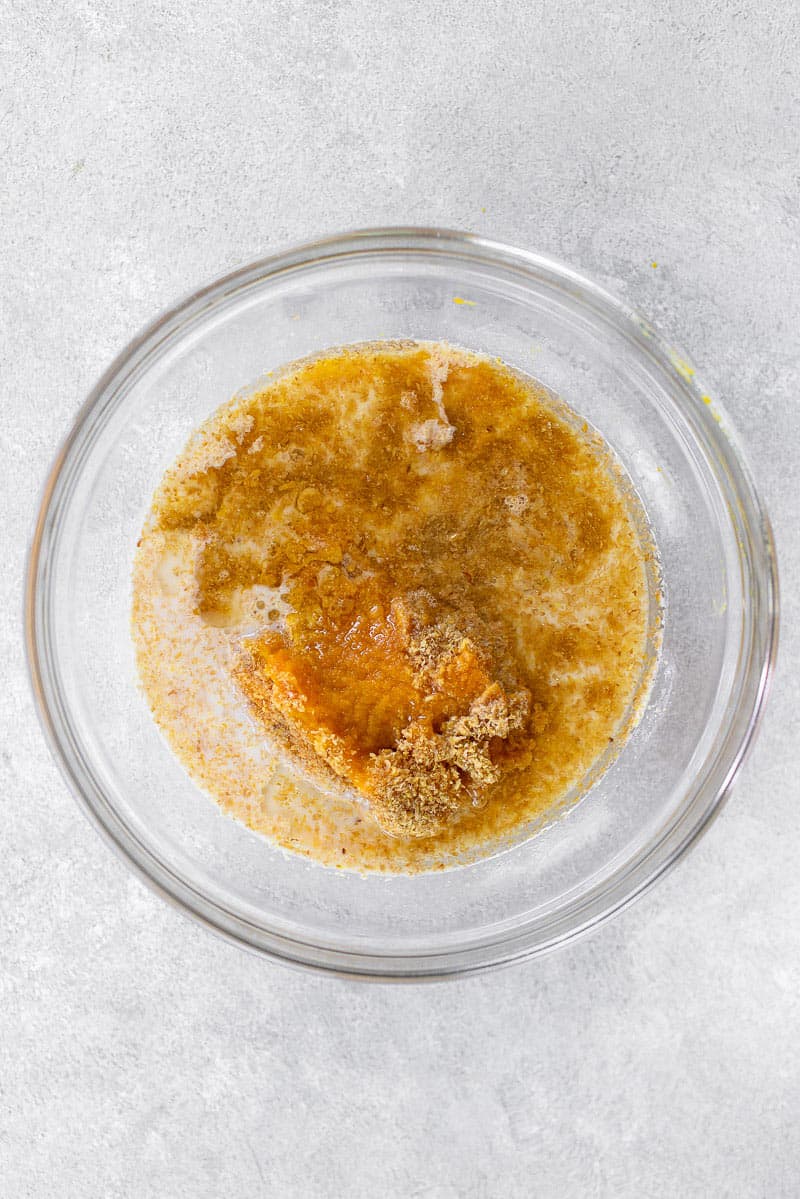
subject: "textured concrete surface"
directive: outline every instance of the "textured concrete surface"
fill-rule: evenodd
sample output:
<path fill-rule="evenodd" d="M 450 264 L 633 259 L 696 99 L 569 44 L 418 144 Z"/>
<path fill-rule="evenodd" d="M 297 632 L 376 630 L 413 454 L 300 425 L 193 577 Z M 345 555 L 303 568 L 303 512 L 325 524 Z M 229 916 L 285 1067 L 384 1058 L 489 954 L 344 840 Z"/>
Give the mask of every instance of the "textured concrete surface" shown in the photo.
<path fill-rule="evenodd" d="M 795 0 L 476 4 L 210 0 L 203 4 L 38 1 L 3 7 L 0 55 L 0 410 L 2 686 L 0 690 L 0 1193 L 4 1196 L 411 1196 L 438 1199 L 532 1196 L 793 1196 L 800 1193 L 800 875 L 797 869 L 800 540 L 797 518 L 800 177 L 800 36 Z M 724 814 L 694 853 L 653 893 L 589 939 L 541 962 L 448 986 L 388 989 L 298 975 L 243 954 L 183 920 L 124 871 L 80 815 L 42 745 L 25 679 L 20 626 L 22 560 L 45 470 L 82 397 L 112 356 L 156 311 L 199 282 L 284 243 L 347 227 L 387 222 L 434 223 L 473 229 L 566 258 L 636 304 L 692 355 L 738 424 L 774 518 L 782 567 L 784 627 L 781 665 L 762 737 Z"/>

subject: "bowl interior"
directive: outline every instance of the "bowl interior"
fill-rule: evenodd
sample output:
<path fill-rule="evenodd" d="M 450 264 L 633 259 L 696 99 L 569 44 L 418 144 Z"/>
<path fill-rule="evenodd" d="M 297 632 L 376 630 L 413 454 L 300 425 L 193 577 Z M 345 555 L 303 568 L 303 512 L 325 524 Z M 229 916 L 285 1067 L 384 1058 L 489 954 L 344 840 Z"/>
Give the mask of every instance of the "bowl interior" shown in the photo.
<path fill-rule="evenodd" d="M 399 235 L 353 238 L 251 267 L 201 293 L 156 323 L 110 370 L 85 410 L 48 493 L 33 568 L 32 626 L 34 673 L 50 733 L 73 784 L 102 828 L 145 875 L 191 912 L 244 943 L 305 963 L 383 975 L 426 974 L 475 967 L 554 944 L 620 905 L 666 865 L 713 812 L 744 748 L 762 692 L 773 617 L 768 550 L 748 482 L 712 413 L 646 326 L 584 281 L 551 263 L 458 236 Z M 221 403 L 281 364 L 333 345 L 394 337 L 446 340 L 500 358 L 544 383 L 601 432 L 626 468 L 650 521 L 660 556 L 665 606 L 663 644 L 646 712 L 620 755 L 586 798 L 527 842 L 465 868 L 413 877 L 364 877 L 320 867 L 282 852 L 228 817 L 192 783 L 162 739 L 139 692 L 129 628 L 131 559 L 153 489 L 194 428 Z"/>

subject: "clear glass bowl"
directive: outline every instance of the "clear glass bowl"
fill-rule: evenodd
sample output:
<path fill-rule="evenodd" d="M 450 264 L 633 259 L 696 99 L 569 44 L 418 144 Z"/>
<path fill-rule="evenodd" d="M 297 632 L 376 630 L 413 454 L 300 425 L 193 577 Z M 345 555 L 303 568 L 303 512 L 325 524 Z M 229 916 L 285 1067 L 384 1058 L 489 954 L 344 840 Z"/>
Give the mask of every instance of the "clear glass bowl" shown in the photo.
<path fill-rule="evenodd" d="M 770 528 L 723 412 L 700 392 L 694 374 L 643 319 L 580 275 L 550 259 L 464 234 L 439 230 L 386 229 L 358 232 L 303 246 L 248 266 L 200 290 L 152 323 L 115 361 L 85 403 L 48 479 L 30 558 L 27 627 L 30 669 L 45 733 L 70 785 L 103 835 L 151 886 L 202 923 L 245 946 L 288 962 L 359 976 L 418 979 L 472 971 L 542 952 L 573 939 L 632 900 L 676 862 L 718 812 L 752 740 L 773 665 L 777 633 L 777 580 Z M 621 754 L 584 800 L 522 844 L 464 868 L 409 877 L 362 877 L 287 855 L 224 814 L 190 780 L 161 738 L 138 687 L 129 627 L 131 558 L 153 489 L 194 428 L 222 402 L 272 368 L 330 345 L 402 337 L 444 340 L 495 356 L 542 381 L 602 432 L 626 468 L 648 515 L 659 548 L 665 597 L 663 644 L 647 709 Z"/>

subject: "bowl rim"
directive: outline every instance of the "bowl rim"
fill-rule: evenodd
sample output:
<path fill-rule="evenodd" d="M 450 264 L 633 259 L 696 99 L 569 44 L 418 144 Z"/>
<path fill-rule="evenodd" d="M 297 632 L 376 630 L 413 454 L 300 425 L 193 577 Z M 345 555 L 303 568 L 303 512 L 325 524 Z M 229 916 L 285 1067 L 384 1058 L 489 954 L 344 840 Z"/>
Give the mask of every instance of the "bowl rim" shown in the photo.
<path fill-rule="evenodd" d="M 738 441 L 716 402 L 712 413 L 692 368 L 637 311 L 568 265 L 551 257 L 467 232 L 433 227 L 396 226 L 358 229 L 298 244 L 244 265 L 205 284 L 162 311 L 118 354 L 84 400 L 59 448 L 45 480 L 27 559 L 24 620 L 27 667 L 40 727 L 66 783 L 95 829 L 143 882 L 182 913 L 231 942 L 282 963 L 334 975 L 384 981 L 421 981 L 473 974 L 545 953 L 575 940 L 630 904 L 666 874 L 700 838 L 721 810 L 753 744 L 763 713 L 775 668 L 779 627 L 779 586 L 773 531 Z M 743 625 L 750 621 L 748 661 L 737 665 L 738 696 L 709 769 L 661 836 L 597 887 L 548 916 L 537 929 L 524 925 L 499 939 L 476 936 L 465 947 L 422 953 L 348 952 L 266 930 L 206 897 L 138 839 L 120 817 L 71 746 L 67 712 L 60 711 L 42 599 L 57 513 L 70 494 L 64 485 L 90 421 L 157 348 L 226 297 L 255 282 L 331 260 L 366 254 L 417 251 L 493 263 L 538 276 L 567 289 L 635 340 L 669 377 L 706 451 L 719 461 L 736 501 L 730 517 L 741 526 L 740 567 L 749 567 L 751 602 L 743 611 Z"/>

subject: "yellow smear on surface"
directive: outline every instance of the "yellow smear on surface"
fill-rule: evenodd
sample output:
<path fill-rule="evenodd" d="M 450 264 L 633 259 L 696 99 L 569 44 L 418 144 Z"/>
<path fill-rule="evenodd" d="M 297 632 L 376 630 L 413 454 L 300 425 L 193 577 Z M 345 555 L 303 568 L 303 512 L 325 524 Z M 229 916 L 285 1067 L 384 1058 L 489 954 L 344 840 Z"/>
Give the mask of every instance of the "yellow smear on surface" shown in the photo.
<path fill-rule="evenodd" d="M 453 296 L 453 303 L 460 306 L 476 306 L 476 302 L 459 296 Z"/>
<path fill-rule="evenodd" d="M 695 375 L 695 369 L 683 358 L 674 351 L 670 351 L 670 360 L 677 371 L 685 380 L 690 381 Z"/>
<path fill-rule="evenodd" d="M 707 406 L 711 408 L 711 414 L 713 418 L 718 424 L 722 425 L 722 419 L 718 411 L 717 411 L 712 407 L 713 401 L 709 395 L 705 394 L 701 397 L 703 403 Z"/>

